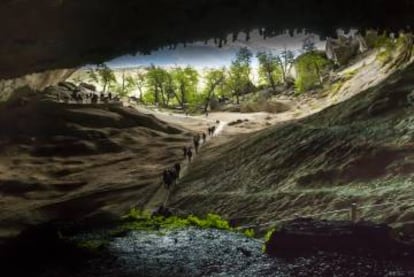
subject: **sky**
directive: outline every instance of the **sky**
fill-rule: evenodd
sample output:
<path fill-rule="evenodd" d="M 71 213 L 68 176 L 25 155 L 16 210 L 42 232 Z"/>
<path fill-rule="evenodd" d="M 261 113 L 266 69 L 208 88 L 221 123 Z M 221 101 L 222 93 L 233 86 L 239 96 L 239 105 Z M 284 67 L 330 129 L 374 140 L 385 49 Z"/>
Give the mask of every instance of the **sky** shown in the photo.
<path fill-rule="evenodd" d="M 250 35 L 250 41 L 245 41 L 246 34 L 240 34 L 237 41 L 233 42 L 230 34 L 228 39 L 229 43 L 221 48 L 219 48 L 214 44 L 214 40 L 210 40 L 207 44 L 200 42 L 189 44 L 185 47 L 182 45 L 177 46 L 177 48 L 173 50 L 166 49 L 155 51 L 150 55 L 125 55 L 112 60 L 105 63 L 112 68 L 133 68 L 143 66 L 148 66 L 152 64 L 159 66 L 171 67 L 176 66 L 185 66 L 190 65 L 198 69 L 209 68 L 216 68 L 225 66 L 229 66 L 237 51 L 242 47 L 247 47 L 255 54 L 260 51 L 268 51 L 278 54 L 286 48 L 297 53 L 301 50 L 304 39 L 312 36 L 318 49 L 324 49 L 326 43 L 320 40 L 318 36 L 302 33 L 298 33 L 293 36 L 286 34 L 264 40 L 256 29 Z M 253 57 L 252 64 L 254 68 L 257 64 L 257 59 Z"/>

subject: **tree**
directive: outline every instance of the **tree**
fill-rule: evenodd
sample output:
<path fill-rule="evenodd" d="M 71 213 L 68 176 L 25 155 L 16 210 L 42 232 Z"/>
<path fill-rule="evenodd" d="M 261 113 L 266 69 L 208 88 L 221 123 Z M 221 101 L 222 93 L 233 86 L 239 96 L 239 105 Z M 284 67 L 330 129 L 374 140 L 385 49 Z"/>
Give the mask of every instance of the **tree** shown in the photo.
<path fill-rule="evenodd" d="M 147 87 L 148 87 L 147 94 L 149 94 L 145 98 L 150 101 L 155 105 L 159 104 L 161 99 L 161 103 L 164 107 L 166 105 L 165 84 L 168 80 L 168 73 L 165 69 L 151 65 L 146 75 Z"/>
<path fill-rule="evenodd" d="M 122 77 L 122 81 L 120 85 L 117 82 L 116 84 L 113 89 L 114 89 L 114 92 L 121 97 L 124 97 L 129 96 L 134 89 L 135 85 L 135 79 L 131 76 L 126 76 L 124 72 L 123 71 Z"/>
<path fill-rule="evenodd" d="M 176 85 L 174 81 L 173 74 L 170 72 L 169 71 L 164 87 L 165 87 L 166 97 L 167 98 L 166 102 L 167 106 L 169 105 L 171 98 L 172 100 L 175 96 L 176 98 Z"/>
<path fill-rule="evenodd" d="M 207 112 L 210 101 L 216 90 L 224 81 L 225 79 L 225 68 L 221 68 L 223 69 L 212 69 L 207 71 L 205 77 L 204 75 L 206 85 L 205 86 L 205 98 L 206 102 L 204 107 L 204 111 Z"/>
<path fill-rule="evenodd" d="M 146 73 L 143 71 L 138 71 L 136 75 L 135 84 L 139 92 L 141 101 L 143 100 L 144 91 L 143 91 L 145 86 L 146 78 Z"/>
<path fill-rule="evenodd" d="M 284 84 L 287 84 L 287 78 L 291 70 L 292 66 L 294 62 L 294 55 L 292 51 L 285 48 L 276 58 L 276 62 L 277 62 L 281 70 L 282 76 L 282 80 Z"/>
<path fill-rule="evenodd" d="M 239 50 L 236 54 L 236 58 L 232 62 L 228 75 L 229 75 L 228 82 L 228 86 L 236 98 L 238 104 L 240 103 L 239 99 L 240 95 L 248 89 L 251 83 L 250 77 L 251 69 L 250 65 L 253 54 L 248 48 L 244 47 Z"/>
<path fill-rule="evenodd" d="M 197 92 L 198 80 L 199 76 L 197 71 L 193 68 L 189 66 L 185 68 L 179 68 L 181 67 L 175 68 L 172 72 L 177 92 L 176 93 L 174 89 L 174 94 L 180 106 L 184 109 L 186 104 L 190 101 L 194 99 Z"/>
<path fill-rule="evenodd" d="M 311 89 L 316 86 L 323 86 L 323 76 L 330 67 L 331 63 L 327 58 L 324 52 L 313 51 L 311 52 L 303 54 L 296 59 L 295 65 L 297 74 L 297 78 L 295 82 L 296 87 L 299 92 L 303 92 L 307 90 Z"/>
<path fill-rule="evenodd" d="M 267 83 L 272 89 L 274 92 L 276 89 L 276 82 L 281 76 L 281 71 L 280 65 L 278 59 L 278 57 L 273 54 L 269 52 L 260 52 L 258 53 L 257 54 L 257 58 L 259 62 L 259 77 Z"/>
<path fill-rule="evenodd" d="M 97 67 L 96 71 L 97 73 L 97 77 L 98 83 L 100 83 L 101 84 L 103 88 L 103 92 L 106 92 L 107 89 L 111 84 L 116 83 L 116 78 L 114 72 L 105 64 L 99 64 Z"/>
<path fill-rule="evenodd" d="M 94 68 L 89 68 L 86 70 L 87 78 L 88 82 L 93 82 L 97 84 L 99 83 L 99 78 Z"/>

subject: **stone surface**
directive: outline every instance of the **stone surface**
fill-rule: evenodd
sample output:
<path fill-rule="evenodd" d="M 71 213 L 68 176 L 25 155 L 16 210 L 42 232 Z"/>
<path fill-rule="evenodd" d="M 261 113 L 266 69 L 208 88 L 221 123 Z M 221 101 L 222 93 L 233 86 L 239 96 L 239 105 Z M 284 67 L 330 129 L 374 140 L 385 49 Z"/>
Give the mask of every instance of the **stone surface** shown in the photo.
<path fill-rule="evenodd" d="M 359 53 L 367 49 L 362 37 L 359 35 L 357 36 L 346 37 L 344 36 L 339 36 L 338 39 L 328 38 L 326 45 L 326 53 L 328 58 L 338 64 L 342 65 L 346 64 Z"/>
<path fill-rule="evenodd" d="M 389 262 L 356 255 L 347 255 L 335 253 L 331 254 L 322 252 L 316 252 L 306 256 L 300 256 L 288 259 L 273 258 L 262 252 L 263 241 L 245 237 L 241 234 L 217 230 L 204 230 L 196 228 L 190 228 L 173 231 L 163 231 L 159 233 L 139 231 L 130 233 L 111 242 L 107 252 L 99 259 L 90 261 L 89 266 L 76 276 L 214 276 L 258 276 L 262 277 L 271 276 L 348 276 L 352 274 L 356 276 L 385 276 L 391 272 L 406 272 L 409 270 Z"/>
<path fill-rule="evenodd" d="M 286 223 L 281 229 L 273 233 L 266 245 L 266 253 L 277 256 L 292 255 L 296 256 L 308 253 L 314 253 L 318 251 L 324 251 L 346 253 L 359 253 L 368 254 L 381 257 L 402 257 L 414 254 L 414 248 L 395 239 L 390 227 L 384 224 L 376 224 L 368 222 L 362 222 L 354 223 L 347 221 L 320 221 L 303 218 Z"/>

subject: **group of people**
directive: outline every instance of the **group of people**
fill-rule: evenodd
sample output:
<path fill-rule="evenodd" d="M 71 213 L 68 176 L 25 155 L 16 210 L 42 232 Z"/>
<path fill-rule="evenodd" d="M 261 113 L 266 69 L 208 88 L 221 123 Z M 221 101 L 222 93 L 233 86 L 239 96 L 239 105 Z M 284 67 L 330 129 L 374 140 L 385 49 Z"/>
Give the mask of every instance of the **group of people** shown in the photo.
<path fill-rule="evenodd" d="M 163 171 L 162 178 L 162 183 L 168 191 L 172 186 L 176 184 L 178 179 L 180 178 L 181 168 L 181 163 L 175 163 L 174 166 Z M 195 152 L 198 153 L 199 148 L 201 143 L 207 143 L 207 134 L 203 132 L 203 133 L 199 134 L 199 133 L 193 136 L 193 146 L 183 147 L 183 151 L 184 159 L 188 159 L 188 162 L 192 162 L 193 152 L 192 150 L 194 145 Z M 153 211 L 152 216 L 159 216 L 168 217 L 172 214 L 169 208 L 165 207 L 162 205 Z M 216 130 L 216 126 L 208 127 L 208 135 L 213 136 Z M 215 123 L 219 123 L 218 121 Z"/>
<path fill-rule="evenodd" d="M 180 176 L 181 168 L 181 167 L 180 163 L 175 163 L 173 167 L 165 170 L 163 172 L 163 183 L 166 189 L 169 190 L 172 185 L 175 185 Z"/>
<path fill-rule="evenodd" d="M 201 143 L 207 143 L 207 134 L 203 132 L 202 134 L 198 133 L 193 136 L 193 146 L 187 146 L 183 146 L 183 158 L 189 162 L 191 162 L 193 157 L 193 147 L 194 147 L 196 153 L 198 153 Z M 162 177 L 163 183 L 167 190 L 176 183 L 180 176 L 181 168 L 181 163 L 177 163 L 171 168 L 167 169 L 163 171 Z M 216 130 L 216 126 L 208 127 L 208 136 L 213 136 Z"/>
<path fill-rule="evenodd" d="M 89 103 L 94 104 L 103 103 L 107 104 L 108 103 L 119 102 L 120 98 L 117 96 L 113 96 L 111 92 L 106 93 L 100 92 L 102 93 L 90 92 L 86 93 L 81 91 L 73 91 L 72 94 L 72 98 L 76 100 L 76 102 L 83 104 L 84 103 Z"/>
<path fill-rule="evenodd" d="M 90 104 L 107 103 L 120 102 L 120 96 L 115 96 L 110 92 L 105 93 L 96 91 L 96 87 L 92 85 L 84 83 L 79 84 L 79 86 L 69 82 L 61 82 L 57 85 L 62 89 L 59 89 L 57 97 L 59 102 L 64 102 L 68 103 L 70 102 L 74 102 L 78 104 Z"/>
<path fill-rule="evenodd" d="M 193 138 L 193 146 L 191 146 L 187 147 L 183 147 L 183 155 L 184 159 L 187 159 L 189 163 L 190 162 L 192 161 L 193 153 L 193 147 L 194 147 L 195 152 L 197 155 L 201 144 L 202 143 L 206 143 L 207 141 L 207 135 L 204 131 L 203 133 L 194 135 Z M 208 128 L 208 136 L 213 136 L 216 130 L 216 127 L 214 126 Z"/>
<path fill-rule="evenodd" d="M 194 147 L 196 153 L 198 153 L 201 143 L 207 143 L 207 134 L 203 132 L 204 133 L 193 135 L 193 146 L 187 146 L 183 146 L 183 158 L 191 162 L 193 157 L 193 147 Z M 180 177 L 181 167 L 180 163 L 176 163 L 172 168 L 167 169 L 163 171 L 163 183 L 167 189 L 174 185 Z M 208 135 L 213 136 L 217 127 L 213 126 L 208 128 Z"/>
<path fill-rule="evenodd" d="M 213 136 L 216 130 L 216 127 L 214 126 L 210 127 L 208 129 L 208 134 L 209 136 Z"/>

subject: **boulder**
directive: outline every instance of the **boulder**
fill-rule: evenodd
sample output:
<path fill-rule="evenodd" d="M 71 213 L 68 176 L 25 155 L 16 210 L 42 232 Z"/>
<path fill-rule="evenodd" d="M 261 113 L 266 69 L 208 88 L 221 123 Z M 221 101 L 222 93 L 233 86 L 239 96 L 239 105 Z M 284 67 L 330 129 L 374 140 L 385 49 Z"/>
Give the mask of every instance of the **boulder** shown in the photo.
<path fill-rule="evenodd" d="M 300 218 L 287 223 L 278 231 L 274 232 L 266 243 L 266 252 L 271 255 L 278 256 L 298 256 L 315 253 L 319 251 L 356 254 L 368 254 L 382 257 L 405 256 L 414 256 L 414 247 L 395 238 L 391 228 L 385 224 L 376 224 L 369 222 L 363 222 L 353 223 L 349 221 L 321 221 L 304 218 Z"/>
<path fill-rule="evenodd" d="M 368 48 L 364 38 L 359 34 L 354 35 L 349 37 L 340 36 L 336 39 L 328 38 L 326 44 L 326 54 L 328 58 L 333 61 L 337 64 L 342 65 L 346 64 L 353 58 L 360 53 L 365 52 Z"/>

